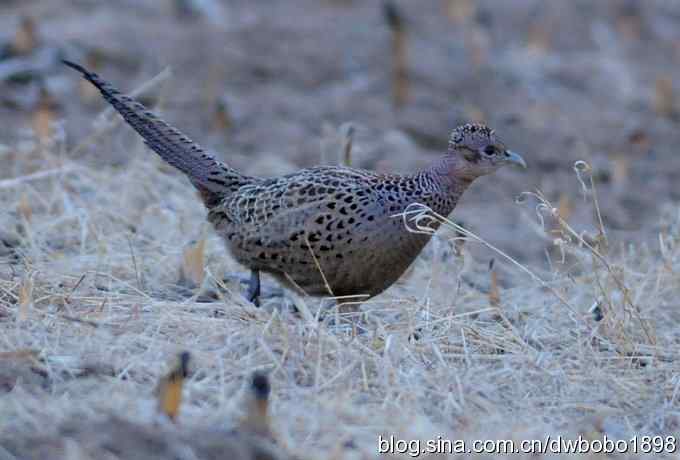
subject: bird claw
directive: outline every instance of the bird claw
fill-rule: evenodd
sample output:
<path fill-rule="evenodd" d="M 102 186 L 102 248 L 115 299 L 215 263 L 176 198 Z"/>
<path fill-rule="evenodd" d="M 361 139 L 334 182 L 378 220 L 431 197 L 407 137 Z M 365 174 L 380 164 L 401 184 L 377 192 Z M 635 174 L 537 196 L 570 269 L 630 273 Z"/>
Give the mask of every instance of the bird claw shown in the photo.
<path fill-rule="evenodd" d="M 261 293 L 260 280 L 259 271 L 252 270 L 247 293 L 246 297 L 248 301 L 252 302 L 256 307 L 260 307 L 260 302 L 259 298 Z"/>

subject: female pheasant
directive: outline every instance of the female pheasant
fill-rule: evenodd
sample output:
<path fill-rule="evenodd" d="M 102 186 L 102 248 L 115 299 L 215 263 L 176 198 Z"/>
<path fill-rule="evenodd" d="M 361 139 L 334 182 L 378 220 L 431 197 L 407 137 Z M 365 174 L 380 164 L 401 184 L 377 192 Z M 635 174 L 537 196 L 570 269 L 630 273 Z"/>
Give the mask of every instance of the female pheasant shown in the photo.
<path fill-rule="evenodd" d="M 64 61 L 97 87 L 103 96 L 142 137 L 147 145 L 166 161 L 184 173 L 198 190 L 208 211 L 208 219 L 225 241 L 228 249 L 239 262 L 252 270 L 247 298 L 257 305 L 260 292 L 259 272 L 269 273 L 286 285 L 298 288 L 310 295 L 353 296 L 372 297 L 384 291 L 402 275 L 429 240 L 430 236 L 409 231 L 397 215 L 415 202 L 425 205 L 442 215 L 450 215 L 465 190 L 478 177 L 489 174 L 508 163 L 527 167 L 521 156 L 507 149 L 490 128 L 480 124 L 467 124 L 452 130 L 447 154 L 426 169 L 409 175 L 380 174 L 366 170 L 337 166 L 320 166 L 273 178 L 261 178 L 244 175 L 218 160 L 176 129 L 159 118 L 140 103 L 124 95 L 97 75 L 72 62 Z"/>

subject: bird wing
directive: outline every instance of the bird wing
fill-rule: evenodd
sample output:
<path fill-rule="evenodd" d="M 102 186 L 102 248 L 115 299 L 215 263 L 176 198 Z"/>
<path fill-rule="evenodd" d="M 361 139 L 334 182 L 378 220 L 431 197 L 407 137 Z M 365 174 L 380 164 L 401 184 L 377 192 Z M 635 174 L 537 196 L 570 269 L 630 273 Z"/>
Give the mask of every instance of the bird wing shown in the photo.
<path fill-rule="evenodd" d="M 374 172 L 347 168 L 325 166 L 303 170 L 296 173 L 272 179 L 265 179 L 242 187 L 222 203 L 220 207 L 231 229 L 241 237 L 245 244 L 255 244 L 273 249 L 308 240 L 312 245 L 322 246 L 321 238 L 327 239 L 330 233 L 336 238 L 348 235 L 351 230 L 361 226 L 370 227 L 378 215 L 384 214 L 385 209 L 382 197 L 371 187 L 380 176 Z"/>

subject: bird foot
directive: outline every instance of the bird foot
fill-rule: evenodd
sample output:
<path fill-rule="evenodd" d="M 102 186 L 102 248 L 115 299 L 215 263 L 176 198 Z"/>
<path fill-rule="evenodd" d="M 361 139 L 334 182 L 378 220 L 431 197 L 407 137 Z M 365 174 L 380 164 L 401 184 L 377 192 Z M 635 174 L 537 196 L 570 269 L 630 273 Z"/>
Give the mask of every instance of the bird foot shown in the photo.
<path fill-rule="evenodd" d="M 246 297 L 248 301 L 252 302 L 256 307 L 260 307 L 260 297 L 261 291 L 259 271 L 253 270 L 249 281 L 248 289 Z"/>

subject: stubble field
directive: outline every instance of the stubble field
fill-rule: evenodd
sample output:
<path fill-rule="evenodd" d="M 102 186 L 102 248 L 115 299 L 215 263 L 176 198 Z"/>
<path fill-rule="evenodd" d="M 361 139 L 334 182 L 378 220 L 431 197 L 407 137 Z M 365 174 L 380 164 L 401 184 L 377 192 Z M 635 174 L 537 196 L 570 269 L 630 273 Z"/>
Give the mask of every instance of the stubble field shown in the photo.
<path fill-rule="evenodd" d="M 265 370 L 272 383 L 271 420 L 280 451 L 309 459 L 378 458 L 378 436 L 410 439 L 544 439 L 548 435 L 590 440 L 680 434 L 680 277 L 680 220 L 677 148 L 680 136 L 672 73 L 680 61 L 680 9 L 671 2 L 426 1 L 397 3 L 406 21 L 408 88 L 404 103 L 395 107 L 392 96 L 392 39 L 380 2 L 336 1 L 246 2 L 8 2 L 0 7 L 1 40 L 13 44 L 23 16 L 34 20 L 38 41 L 24 53 L 0 59 L 0 434 L 0 459 L 233 458 L 205 440 L 238 424 L 250 374 Z M 400 282 L 353 313 L 343 313 L 328 300 L 293 296 L 265 277 L 263 306 L 258 309 L 243 299 L 245 271 L 231 259 L 205 219 L 205 212 L 191 183 L 149 151 L 57 57 L 86 62 L 124 91 L 135 91 L 168 120 L 230 164 L 253 175 L 274 175 L 321 163 L 343 163 L 345 122 L 355 125 L 351 165 L 384 171 L 409 171 L 433 161 L 445 148 L 450 128 L 469 120 L 485 120 L 513 150 L 521 151 L 529 164 L 527 172 L 508 170 L 476 182 L 444 225 Z M 193 355 L 181 410 L 175 425 L 158 416 L 154 388 L 180 351 Z M 24 64 L 32 71 L 15 73 Z"/>

